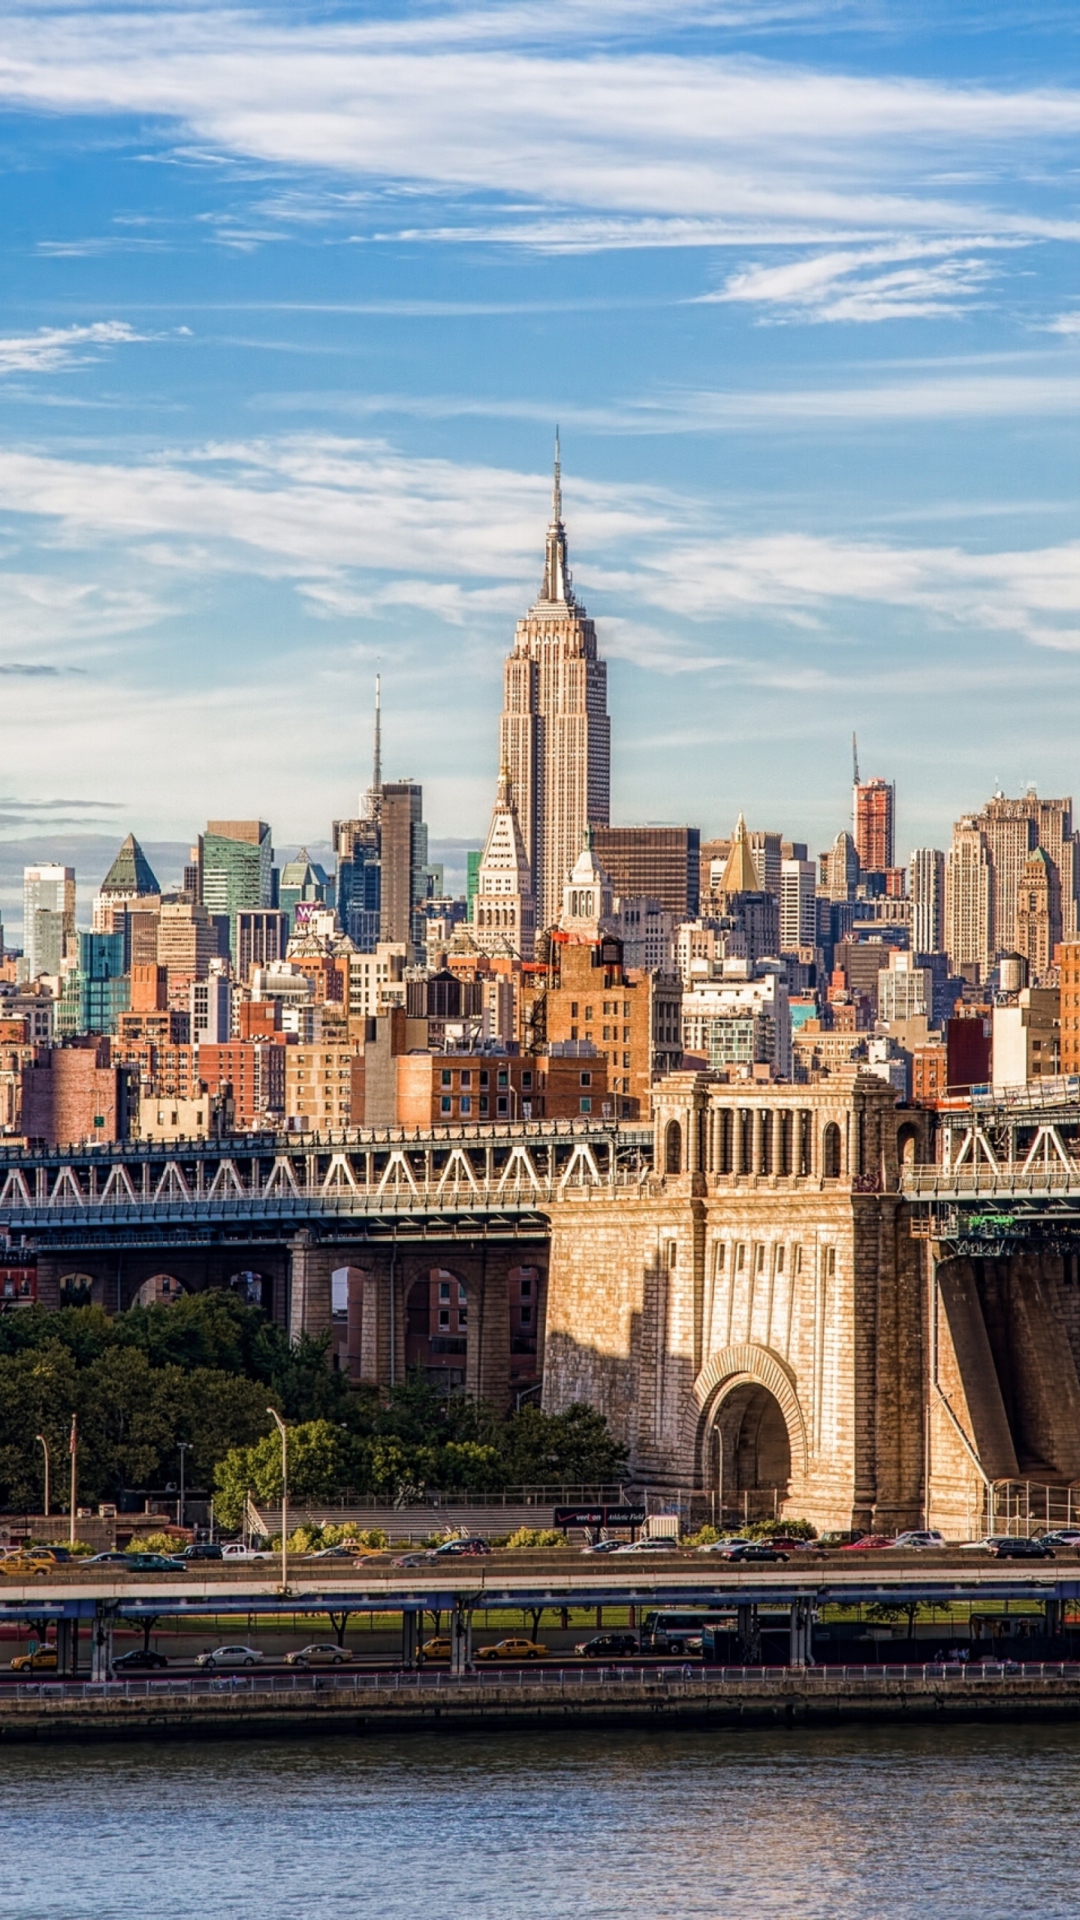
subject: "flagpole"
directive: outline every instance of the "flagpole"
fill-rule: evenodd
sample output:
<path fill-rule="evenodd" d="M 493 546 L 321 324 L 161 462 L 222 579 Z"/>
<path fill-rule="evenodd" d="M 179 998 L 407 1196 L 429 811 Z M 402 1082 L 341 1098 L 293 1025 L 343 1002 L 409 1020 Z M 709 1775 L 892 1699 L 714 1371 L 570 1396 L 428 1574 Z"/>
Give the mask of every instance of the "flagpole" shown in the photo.
<path fill-rule="evenodd" d="M 76 1539 L 76 1477 L 77 1455 L 77 1417 L 73 1412 L 71 1424 L 70 1445 L 70 1528 L 69 1533 L 70 1545 L 74 1547 Z"/>

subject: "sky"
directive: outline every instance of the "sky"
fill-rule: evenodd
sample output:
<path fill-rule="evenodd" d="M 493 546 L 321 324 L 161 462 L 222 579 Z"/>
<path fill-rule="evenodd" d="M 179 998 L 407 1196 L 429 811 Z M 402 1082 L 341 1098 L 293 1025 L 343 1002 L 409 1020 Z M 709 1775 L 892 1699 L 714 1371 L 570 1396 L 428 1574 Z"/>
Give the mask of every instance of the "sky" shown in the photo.
<path fill-rule="evenodd" d="M 584 0 L 261 6 L 8 0 L 0 27 L 0 904 L 13 931 L 24 859 L 74 859 L 83 917 L 114 846 L 132 829 L 174 880 L 186 845 L 209 817 L 266 817 L 280 849 L 322 846 L 369 778 L 372 684 L 382 672 L 385 776 L 422 780 L 433 847 L 459 879 L 464 847 L 481 843 L 495 787 L 502 660 L 539 583 L 556 422 L 572 569 L 609 664 L 614 822 L 688 821 L 723 834 L 737 816 L 823 848 L 849 817 L 853 729 L 863 771 L 897 781 L 899 859 L 915 845 L 947 845 L 952 820 L 995 790 L 1073 794 L 1080 715 L 1080 9 L 1051 0 Z"/>

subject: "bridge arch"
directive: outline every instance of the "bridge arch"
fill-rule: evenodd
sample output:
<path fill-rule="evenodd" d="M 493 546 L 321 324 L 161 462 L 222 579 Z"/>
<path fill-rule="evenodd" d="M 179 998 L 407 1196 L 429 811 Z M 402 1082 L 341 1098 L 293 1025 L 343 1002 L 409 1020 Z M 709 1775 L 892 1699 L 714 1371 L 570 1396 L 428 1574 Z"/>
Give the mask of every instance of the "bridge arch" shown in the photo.
<path fill-rule="evenodd" d="M 180 1279 L 170 1273 L 162 1271 L 149 1277 L 139 1287 L 132 1301 L 132 1306 L 148 1307 L 155 1305 L 172 1305 L 188 1290 Z"/>
<path fill-rule="evenodd" d="M 682 1171 L 682 1130 L 678 1120 L 672 1119 L 667 1124 L 664 1134 L 665 1173 L 669 1175 L 679 1175 Z"/>
<path fill-rule="evenodd" d="M 464 1390 L 467 1378 L 469 1345 L 469 1298 L 466 1278 L 449 1268 L 434 1265 L 415 1276 L 406 1295 L 405 1363 L 407 1370 L 419 1369 L 432 1381 L 451 1389 Z"/>
<path fill-rule="evenodd" d="M 737 1506 L 745 1494 L 751 1504 L 755 1492 L 785 1497 L 791 1483 L 805 1480 L 810 1462 L 807 1428 L 792 1369 L 769 1349 L 748 1343 L 724 1348 L 711 1356 L 695 1382 L 688 1420 L 694 1430 L 688 1436 L 699 1486 L 718 1485 L 724 1504 Z"/>
<path fill-rule="evenodd" d="M 60 1277 L 59 1283 L 59 1302 L 62 1307 L 91 1305 L 95 1282 L 93 1276 L 85 1272 L 74 1271 Z"/>
<path fill-rule="evenodd" d="M 822 1177 L 827 1180 L 836 1180 L 840 1178 L 842 1167 L 842 1144 L 840 1127 L 834 1120 L 825 1125 L 822 1135 Z"/>

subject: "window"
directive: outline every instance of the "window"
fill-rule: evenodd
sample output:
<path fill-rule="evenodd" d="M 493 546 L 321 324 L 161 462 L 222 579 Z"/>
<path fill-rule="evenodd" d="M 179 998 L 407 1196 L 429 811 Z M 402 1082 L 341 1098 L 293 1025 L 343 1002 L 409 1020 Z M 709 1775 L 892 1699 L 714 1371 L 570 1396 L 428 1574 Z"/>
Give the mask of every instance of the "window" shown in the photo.
<path fill-rule="evenodd" d="M 463 1089 L 471 1086 L 471 1071 L 467 1070 L 463 1070 L 460 1075 L 460 1084 Z"/>
<path fill-rule="evenodd" d="M 445 1069 L 441 1071 L 440 1079 L 442 1087 L 450 1087 L 452 1083 L 452 1075 L 450 1070 Z"/>
<path fill-rule="evenodd" d="M 669 1269 L 674 1269 L 677 1264 L 677 1242 L 671 1239 L 666 1246 L 666 1264 Z"/>
<path fill-rule="evenodd" d="M 592 1021 L 594 1014 L 592 1006 L 586 1004 L 584 1011 L 584 1018 L 587 1023 Z"/>
<path fill-rule="evenodd" d="M 497 1115 L 504 1118 L 508 1113 L 509 1100 L 507 1095 L 502 1094 L 497 1096 Z"/>
<path fill-rule="evenodd" d="M 442 1096 L 440 1100 L 440 1112 L 448 1116 L 452 1111 L 452 1099 L 448 1096 Z"/>
<path fill-rule="evenodd" d="M 479 1098 L 479 1109 L 481 1116 L 486 1116 L 489 1111 L 489 1097 L 485 1094 L 481 1094 Z"/>
<path fill-rule="evenodd" d="M 591 1072 L 582 1071 L 579 1077 L 581 1087 L 591 1087 Z"/>
<path fill-rule="evenodd" d="M 532 1324 L 532 1308 L 528 1305 L 522 1305 L 520 1312 L 520 1323 L 523 1328 Z"/>
<path fill-rule="evenodd" d="M 670 1175 L 679 1175 L 682 1169 L 682 1133 L 678 1121 L 673 1120 L 668 1123 L 665 1134 L 665 1172 Z"/>
<path fill-rule="evenodd" d="M 464 1117 L 471 1114 L 471 1096 L 466 1094 L 461 1096 L 460 1103 L 460 1114 Z"/>
<path fill-rule="evenodd" d="M 572 1025 L 570 1029 L 570 1036 L 571 1040 L 575 1040 L 579 1038 L 579 1031 L 577 1025 Z"/>
<path fill-rule="evenodd" d="M 591 1114 L 592 1106 L 591 1096 L 582 1096 L 579 1103 L 579 1109 L 582 1114 Z"/>
<path fill-rule="evenodd" d="M 448 1308 L 439 1309 L 438 1322 L 440 1331 L 448 1331 L 450 1324 L 450 1314 Z"/>
<path fill-rule="evenodd" d="M 523 1071 L 521 1078 L 521 1082 L 523 1090 L 531 1090 L 533 1081 L 533 1076 L 531 1071 Z"/>
<path fill-rule="evenodd" d="M 489 1073 L 487 1069 L 481 1069 L 479 1076 L 479 1085 L 481 1089 L 487 1088 L 489 1084 Z"/>
<path fill-rule="evenodd" d="M 467 1306 L 467 1295 L 464 1287 L 459 1281 L 458 1286 L 458 1304 L 460 1310 Z"/>
<path fill-rule="evenodd" d="M 504 1089 L 508 1088 L 509 1082 L 509 1078 L 508 1069 L 503 1068 L 498 1070 L 497 1077 L 497 1088 Z"/>
<path fill-rule="evenodd" d="M 530 1298 L 532 1294 L 532 1280 L 529 1278 L 522 1278 L 520 1285 L 520 1293 L 523 1300 Z"/>
<path fill-rule="evenodd" d="M 570 1009 L 570 1014 L 572 1019 L 577 1019 L 579 1011 L 579 1006 L 577 1002 L 571 1002 Z"/>

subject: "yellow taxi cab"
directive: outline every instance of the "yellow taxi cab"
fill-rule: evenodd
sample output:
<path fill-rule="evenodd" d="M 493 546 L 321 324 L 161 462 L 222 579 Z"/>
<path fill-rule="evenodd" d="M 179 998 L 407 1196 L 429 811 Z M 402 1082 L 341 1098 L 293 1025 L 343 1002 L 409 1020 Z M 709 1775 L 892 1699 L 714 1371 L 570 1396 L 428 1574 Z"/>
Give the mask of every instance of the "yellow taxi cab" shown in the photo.
<path fill-rule="evenodd" d="M 447 1660 L 451 1658 L 452 1650 L 452 1642 L 448 1636 L 436 1636 L 423 1643 L 422 1652 L 425 1659 L 430 1660 Z"/>
<path fill-rule="evenodd" d="M 527 1639 L 507 1638 L 495 1644 L 478 1649 L 475 1654 L 476 1660 L 529 1660 L 547 1656 L 549 1650 L 546 1646 Z"/>
<path fill-rule="evenodd" d="M 39 1646 L 31 1651 L 15 1656 L 9 1664 L 14 1671 L 34 1671 L 57 1670 L 57 1649 L 52 1646 Z"/>
<path fill-rule="evenodd" d="M 44 1577 L 59 1564 L 53 1555 L 47 1550 L 27 1549 L 8 1554 L 0 1562 L 0 1574 L 12 1577 Z"/>

